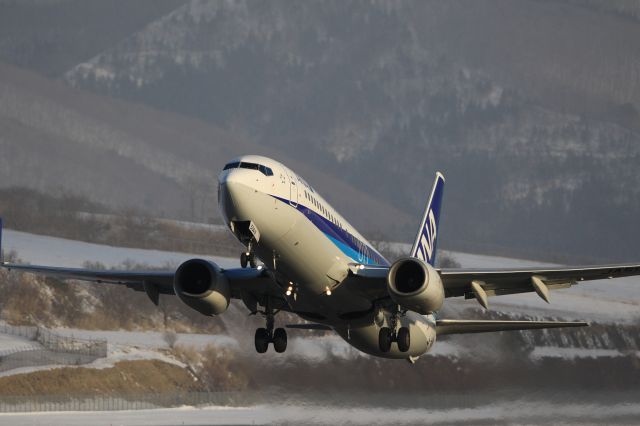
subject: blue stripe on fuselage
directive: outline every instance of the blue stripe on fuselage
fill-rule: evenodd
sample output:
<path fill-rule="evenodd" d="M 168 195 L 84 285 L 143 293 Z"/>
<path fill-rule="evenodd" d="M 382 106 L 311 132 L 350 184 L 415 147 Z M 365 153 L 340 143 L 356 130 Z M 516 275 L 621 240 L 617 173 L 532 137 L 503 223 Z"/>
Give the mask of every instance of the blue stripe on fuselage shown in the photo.
<path fill-rule="evenodd" d="M 351 234 L 336 225 L 331 221 L 305 206 L 300 203 L 295 207 L 291 205 L 289 200 L 273 195 L 271 196 L 281 201 L 289 206 L 298 210 L 309 220 L 337 247 L 347 256 L 356 262 L 373 265 L 388 266 L 389 262 L 384 257 L 380 255 L 367 244 L 361 241 Z M 367 253 L 360 253 L 358 247 L 358 243 L 364 247 Z"/>

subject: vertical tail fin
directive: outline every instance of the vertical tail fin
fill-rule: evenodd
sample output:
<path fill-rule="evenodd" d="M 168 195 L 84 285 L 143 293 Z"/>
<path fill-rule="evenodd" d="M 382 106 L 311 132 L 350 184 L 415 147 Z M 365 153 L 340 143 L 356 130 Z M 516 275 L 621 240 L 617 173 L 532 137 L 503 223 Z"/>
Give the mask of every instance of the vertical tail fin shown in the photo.
<path fill-rule="evenodd" d="M 424 215 L 413 246 L 411 252 L 411 256 L 420 259 L 434 267 L 436 255 L 437 232 L 439 221 L 445 180 L 443 174 L 437 171 L 436 177 L 430 197 L 425 209 Z"/>

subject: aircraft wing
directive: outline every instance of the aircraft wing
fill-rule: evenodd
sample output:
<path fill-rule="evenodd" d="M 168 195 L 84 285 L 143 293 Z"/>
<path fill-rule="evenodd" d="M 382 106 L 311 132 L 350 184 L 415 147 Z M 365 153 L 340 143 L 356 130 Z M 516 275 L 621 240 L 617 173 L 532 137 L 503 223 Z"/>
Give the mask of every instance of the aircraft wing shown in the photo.
<path fill-rule="evenodd" d="M 583 281 L 616 278 L 640 275 L 640 264 L 624 264 L 617 265 L 591 266 L 587 267 L 533 268 L 495 270 L 485 269 L 462 270 L 458 269 L 443 269 L 439 271 L 447 297 L 463 296 L 467 298 L 482 298 L 482 292 L 486 296 L 494 296 L 530 292 L 536 292 L 544 299 L 548 301 L 548 290 L 569 287 Z"/>
<path fill-rule="evenodd" d="M 174 295 L 173 283 L 175 271 L 171 270 L 163 271 L 129 271 L 85 269 L 27 265 L 6 263 L 2 263 L 2 267 L 11 270 L 26 272 L 65 280 L 69 279 L 109 284 L 122 285 L 137 291 L 145 291 L 154 304 L 158 304 L 160 294 Z M 232 298 L 241 299 L 243 292 L 251 294 L 258 298 L 264 295 L 270 295 L 276 297 L 282 297 L 282 290 L 264 268 L 238 268 L 222 270 L 229 284 Z"/>
<path fill-rule="evenodd" d="M 548 290 L 566 288 L 583 281 L 616 278 L 640 275 L 640 264 L 623 264 L 621 265 L 612 265 L 581 267 L 576 267 L 504 269 L 439 269 L 446 297 L 455 297 L 476 298 L 485 308 L 487 296 L 495 296 L 529 292 L 535 292 L 545 300 L 549 300 Z M 387 267 L 371 267 L 359 265 L 352 265 L 350 281 L 346 283 L 350 288 L 373 299 L 388 298 L 386 285 Z"/>

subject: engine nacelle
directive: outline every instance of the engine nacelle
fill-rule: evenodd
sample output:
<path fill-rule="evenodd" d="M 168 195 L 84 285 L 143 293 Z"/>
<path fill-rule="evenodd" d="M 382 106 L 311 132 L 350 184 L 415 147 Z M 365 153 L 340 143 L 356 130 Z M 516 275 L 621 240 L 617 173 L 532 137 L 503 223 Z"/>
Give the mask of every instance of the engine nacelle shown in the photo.
<path fill-rule="evenodd" d="M 398 260 L 393 264 L 389 270 L 387 277 L 387 289 L 393 301 L 405 309 L 417 312 L 424 315 L 435 312 L 442 307 L 444 299 L 444 290 L 441 279 L 437 271 L 430 265 L 416 258 L 406 257 Z"/>
<path fill-rule="evenodd" d="M 200 259 L 191 259 L 181 264 L 176 271 L 174 279 L 174 290 L 176 295 L 187 305 L 204 315 L 212 316 L 221 314 L 227 310 L 230 300 L 230 292 L 228 283 L 226 278 L 222 273 L 219 267 L 215 263 Z"/>

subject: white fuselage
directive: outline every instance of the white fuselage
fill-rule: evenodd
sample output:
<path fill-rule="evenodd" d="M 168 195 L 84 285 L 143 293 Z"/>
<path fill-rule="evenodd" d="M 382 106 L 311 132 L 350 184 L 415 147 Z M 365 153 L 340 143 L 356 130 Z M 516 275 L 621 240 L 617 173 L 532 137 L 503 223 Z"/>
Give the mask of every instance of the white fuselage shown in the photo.
<path fill-rule="evenodd" d="M 288 303 L 283 309 L 293 312 L 308 320 L 329 325 L 351 344 L 362 351 L 379 356 L 398 358 L 421 355 L 429 349 L 435 340 L 435 319 L 431 316 L 424 316 L 410 312 L 400 318 L 400 325 L 409 327 L 411 334 L 411 348 L 409 352 L 400 352 L 395 348 L 385 353 L 380 352 L 378 345 L 379 327 L 389 324 L 389 314 L 383 307 L 341 285 L 349 276 L 350 265 L 359 264 L 389 266 L 388 261 L 302 178 L 284 165 L 265 157 L 257 156 L 243 156 L 231 161 L 219 176 L 218 202 L 224 220 L 236 237 L 245 244 L 251 244 L 253 251 L 280 283 Z M 285 295 L 284 289 L 290 286 L 294 289 L 290 297 Z"/>

